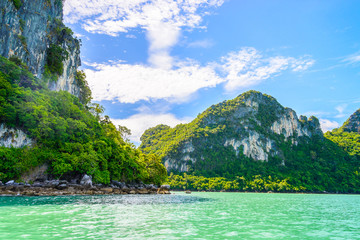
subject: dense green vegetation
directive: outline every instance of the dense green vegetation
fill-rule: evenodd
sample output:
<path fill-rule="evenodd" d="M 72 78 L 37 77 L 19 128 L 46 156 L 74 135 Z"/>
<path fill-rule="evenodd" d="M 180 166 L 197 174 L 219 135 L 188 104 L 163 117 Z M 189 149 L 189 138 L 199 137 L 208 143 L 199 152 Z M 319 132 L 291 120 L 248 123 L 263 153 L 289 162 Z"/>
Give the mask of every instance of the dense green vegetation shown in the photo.
<path fill-rule="evenodd" d="M 270 186 L 271 191 L 342 192 L 360 192 L 360 159 L 350 155 L 335 143 L 324 137 L 319 127 L 319 121 L 314 117 L 308 118 L 302 117 L 299 123 L 303 129 L 310 132 L 311 137 L 294 135 L 286 139 L 284 135 L 275 133 L 271 130 L 272 124 L 285 114 L 293 114 L 290 109 L 284 108 L 272 97 L 253 91 L 249 91 L 232 100 L 220 103 L 209 108 L 189 124 L 182 124 L 172 128 L 162 125 L 149 129 L 141 136 L 142 144 L 140 148 L 146 153 L 152 153 L 160 155 L 165 163 L 172 164 L 172 172 L 176 175 L 183 174 L 176 170 L 178 165 L 186 166 L 187 173 L 198 180 L 205 181 L 214 178 L 224 178 L 219 183 L 216 190 L 222 189 L 227 190 L 222 187 L 228 181 L 232 182 L 244 177 L 246 183 L 237 188 L 232 186 L 229 190 L 252 191 L 268 191 L 269 187 L 254 187 L 253 181 L 259 182 L 260 180 Z M 271 139 L 272 142 L 267 161 L 255 160 L 244 155 L 243 145 L 235 151 L 233 146 L 224 144 L 227 140 L 248 138 L 250 133 L 264 139 Z M 207 185 L 191 184 L 192 179 L 185 188 L 201 190 L 209 190 Z M 170 184 L 177 188 L 184 188 L 180 177 L 171 179 Z M 186 150 L 189 143 L 193 146 L 193 150 Z M 283 181 L 287 183 L 286 187 L 278 185 Z"/>
<path fill-rule="evenodd" d="M 55 78 L 56 80 L 56 76 L 59 76 L 63 74 L 64 67 L 63 65 L 63 61 L 68 58 L 68 52 L 58 45 L 53 44 L 47 49 L 46 56 L 46 61 L 45 70 L 46 74 L 56 74 Z"/>
<path fill-rule="evenodd" d="M 166 170 L 156 155 L 145 155 L 129 143 L 123 140 L 122 135 L 123 128 L 118 128 L 112 124 L 107 116 L 102 116 L 103 108 L 96 104 L 86 106 L 80 102 L 78 98 L 64 91 L 56 92 L 47 89 L 46 84 L 35 77 L 22 66 L 21 62 L 16 64 L 0 56 L 0 123 L 5 123 L 7 127 L 15 127 L 24 130 L 30 138 L 36 142 L 33 146 L 20 149 L 0 147 L 0 181 L 6 181 L 12 179 L 20 179 L 22 174 L 34 167 L 46 163 L 49 167 L 49 174 L 57 178 L 71 178 L 77 175 L 86 173 L 93 176 L 94 181 L 100 183 L 108 183 L 112 180 L 127 181 L 140 181 L 159 184 L 167 179 Z"/>
<path fill-rule="evenodd" d="M 147 153 L 155 153 L 163 157 L 170 153 L 174 152 L 185 140 L 192 138 L 200 138 L 218 134 L 235 135 L 240 131 L 244 131 L 244 129 L 234 129 L 230 127 L 231 123 L 238 120 L 234 116 L 238 108 L 246 107 L 245 100 L 253 94 L 262 94 L 255 91 L 249 91 L 242 94 L 233 100 L 225 101 L 219 104 L 212 106 L 202 113 L 197 116 L 193 121 L 187 124 L 180 124 L 173 128 L 165 125 L 159 125 L 153 128 L 147 129 L 141 137 L 141 142 L 140 149 Z M 277 118 L 276 113 L 281 113 L 285 110 L 276 106 L 277 101 L 272 97 L 265 95 L 266 96 L 264 105 L 273 106 L 272 111 L 264 111 L 261 105 L 261 111 L 253 118 L 260 119 L 265 119 L 265 123 L 269 121 L 269 119 L 276 120 Z M 255 129 L 257 127 L 256 123 L 252 121 L 253 122 L 245 122 Z"/>
<path fill-rule="evenodd" d="M 47 48 L 46 53 L 46 61 L 44 75 L 45 78 L 52 81 L 56 81 L 58 77 L 63 74 L 64 68 L 63 61 L 67 59 L 69 56 L 68 50 L 64 49 L 64 44 L 69 43 L 71 46 L 73 42 L 79 49 L 80 44 L 79 40 L 75 39 L 73 36 L 73 31 L 69 28 L 65 26 L 61 19 L 52 19 L 50 18 L 48 23 L 49 27 L 49 35 L 53 39 L 53 43 Z"/>
<path fill-rule="evenodd" d="M 80 89 L 79 100 L 85 105 L 89 104 L 92 98 L 91 93 L 90 87 L 88 85 L 84 71 L 77 71 L 75 79 L 76 79 L 76 84 Z"/>
<path fill-rule="evenodd" d="M 278 192 L 303 192 L 307 190 L 302 186 L 298 187 L 294 186 L 289 183 L 289 179 L 280 180 L 276 178 L 275 179 L 270 176 L 264 177 L 260 175 L 253 176 L 252 178 L 248 179 L 244 177 L 237 177 L 233 180 L 229 180 L 225 178 L 221 177 L 209 177 L 189 175 L 185 173 L 181 175 L 175 175 L 170 172 L 169 183 L 174 190 L 178 190 L 215 191 L 250 191 L 263 192 L 267 191 Z"/>
<path fill-rule="evenodd" d="M 330 192 L 352 192 L 360 193 L 360 161 L 355 157 L 350 156 L 339 148 L 336 144 L 326 139 L 318 137 L 308 144 L 302 144 L 294 147 L 288 146 L 283 146 L 285 151 L 285 165 L 282 165 L 279 159 L 272 158 L 267 162 L 253 160 L 243 155 L 239 156 L 234 155 L 231 149 L 222 150 L 218 149 L 219 153 L 215 156 L 207 155 L 209 158 L 205 157 L 205 161 L 196 162 L 189 170 L 189 175 L 194 175 L 186 186 L 183 183 L 183 179 L 174 177 L 170 177 L 170 183 L 172 187 L 179 189 L 185 188 L 195 190 L 225 190 L 248 191 L 286 191 L 321 192 L 325 191 Z M 215 188 L 209 187 L 207 184 L 203 185 L 195 182 L 209 181 L 214 177 L 218 180 Z M 237 188 L 234 184 L 235 179 L 238 183 L 239 178 L 244 179 Z M 175 172 L 173 176 L 181 175 L 181 173 Z M 232 187 L 224 188 L 225 185 Z M 230 186 L 228 182 L 233 182 Z"/>
<path fill-rule="evenodd" d="M 18 37 L 22 45 L 26 50 L 27 48 L 27 46 L 26 37 L 22 36 L 24 35 L 19 34 Z"/>
<path fill-rule="evenodd" d="M 22 1 L 20 0 L 12 0 L 13 3 L 16 9 L 19 9 L 22 5 Z"/>
<path fill-rule="evenodd" d="M 360 134 L 356 132 L 350 132 L 342 131 L 344 130 L 340 128 L 338 129 L 334 129 L 333 131 L 325 133 L 325 137 L 332 141 L 341 147 L 348 153 L 352 156 L 357 156 L 360 160 Z"/>

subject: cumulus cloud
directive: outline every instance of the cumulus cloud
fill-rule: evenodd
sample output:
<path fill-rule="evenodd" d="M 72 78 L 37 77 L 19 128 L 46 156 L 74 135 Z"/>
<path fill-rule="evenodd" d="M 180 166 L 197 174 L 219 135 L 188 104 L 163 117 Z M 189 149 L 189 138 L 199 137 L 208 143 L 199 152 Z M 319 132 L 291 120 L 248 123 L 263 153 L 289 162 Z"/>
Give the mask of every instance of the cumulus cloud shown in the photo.
<path fill-rule="evenodd" d="M 134 28 L 143 28 L 146 32 L 146 36 L 149 42 L 149 50 L 148 65 L 133 65 L 120 63 L 94 64 L 94 69 L 86 71 L 89 83 L 92 88 L 95 100 L 112 100 L 116 99 L 122 102 L 132 103 L 140 100 L 159 99 L 163 98 L 177 101 L 188 97 L 199 89 L 206 87 L 213 87 L 226 81 L 225 89 L 229 91 L 236 90 L 240 88 L 255 85 L 288 69 L 295 71 L 304 71 L 315 62 L 308 57 L 297 58 L 279 56 L 275 57 L 264 57 L 255 48 L 244 48 L 237 52 L 230 53 L 222 58 L 220 62 L 210 63 L 203 65 L 196 63 L 192 66 L 188 65 L 189 61 L 176 61 L 170 54 L 171 48 L 178 43 L 182 28 L 199 28 L 203 17 L 206 13 L 205 9 L 218 7 L 222 5 L 225 0 L 89 0 L 85 2 L 81 0 L 65 1 L 64 10 L 65 21 L 69 23 L 80 23 L 87 32 L 116 36 L 121 32 L 125 33 Z M 188 47 L 209 47 L 212 42 L 206 40 L 191 43 Z M 134 36 L 130 33 L 125 36 Z"/>
<path fill-rule="evenodd" d="M 94 101 L 109 100 L 116 100 L 123 103 L 134 103 L 141 100 L 147 100 L 166 99 L 170 101 L 174 101 L 181 102 L 188 98 L 191 94 L 204 87 L 214 87 L 224 80 L 219 78 L 213 69 L 208 66 L 202 67 L 196 64 L 186 65 L 174 70 L 167 70 L 140 65 L 133 65 L 117 63 L 111 64 L 92 64 L 94 70 L 86 69 L 87 80 L 92 90 Z"/>
<path fill-rule="evenodd" d="M 172 114 L 166 113 L 162 114 L 140 113 L 134 115 L 129 118 L 125 119 L 111 119 L 113 123 L 117 126 L 118 125 L 125 126 L 130 129 L 132 134 L 129 139 L 136 144 L 140 144 L 140 138 L 144 131 L 149 128 L 161 124 L 165 124 L 173 127 L 181 123 L 188 123 L 192 119 L 188 118 L 178 119 Z"/>
<path fill-rule="evenodd" d="M 334 121 L 331 121 L 327 119 L 321 119 L 319 120 L 320 122 L 321 128 L 324 133 L 328 131 L 331 131 L 332 129 L 337 128 L 340 126 L 338 122 Z"/>
<path fill-rule="evenodd" d="M 75 23 L 80 22 L 85 30 L 92 33 L 97 33 L 115 36 L 122 32 L 127 32 L 131 29 L 139 27 L 146 30 L 147 39 L 150 41 L 149 54 L 149 62 L 155 67 L 169 69 L 172 67 L 172 58 L 170 55 L 170 50 L 178 41 L 182 28 L 194 28 L 199 26 L 205 13 L 204 9 L 212 7 L 218 7 L 222 5 L 225 0 L 125 0 L 89 0 L 85 2 L 81 0 L 65 1 L 64 10 L 65 22 L 70 23 Z"/>
<path fill-rule="evenodd" d="M 220 62 L 213 62 L 202 65 L 193 60 L 182 61 L 174 63 L 174 68 L 170 69 L 166 69 L 143 65 L 133 65 L 122 62 L 111 62 L 104 64 L 88 64 L 93 68 L 85 71 L 95 101 L 108 100 L 116 100 L 123 103 L 134 103 L 141 100 L 149 101 L 150 100 L 165 99 L 169 101 L 178 102 L 186 101 L 191 95 L 200 89 L 208 87 L 215 87 L 221 83 L 225 83 L 225 89 L 229 91 L 236 90 L 240 88 L 256 85 L 269 78 L 275 76 L 285 70 L 290 69 L 294 71 L 300 67 L 304 70 L 313 60 L 304 61 L 289 57 L 278 56 L 276 57 L 264 57 L 255 48 L 244 48 L 237 52 L 233 52 L 221 58 Z"/>

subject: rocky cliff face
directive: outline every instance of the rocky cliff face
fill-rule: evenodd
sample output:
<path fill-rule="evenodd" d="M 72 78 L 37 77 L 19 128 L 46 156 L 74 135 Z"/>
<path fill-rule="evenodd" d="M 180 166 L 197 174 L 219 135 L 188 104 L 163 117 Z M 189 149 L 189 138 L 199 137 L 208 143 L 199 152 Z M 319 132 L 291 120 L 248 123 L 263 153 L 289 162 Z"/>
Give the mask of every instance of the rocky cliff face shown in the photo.
<path fill-rule="evenodd" d="M 207 168 L 211 161 L 219 165 L 218 161 L 230 162 L 244 157 L 259 161 L 268 161 L 276 158 L 280 165 L 286 165 L 284 147 L 293 148 L 300 144 L 306 143 L 310 139 L 315 136 L 323 137 L 319 122 L 314 116 L 308 119 L 302 115 L 299 120 L 296 114 L 292 109 L 282 107 L 273 97 L 252 91 L 241 95 L 233 100 L 228 101 L 215 105 L 211 107 L 201 114 L 191 123 L 186 126 L 175 127 L 174 132 L 170 134 L 171 129 L 159 130 L 163 131 L 158 134 L 152 133 L 155 128 L 148 130 L 154 135 L 147 137 L 147 132 L 145 132 L 142 138 L 143 142 L 140 148 L 147 152 L 156 153 L 162 155 L 164 163 L 168 170 L 183 172 L 197 167 Z M 169 149 L 166 151 L 162 151 L 158 149 Z"/>
<path fill-rule="evenodd" d="M 44 73 L 46 62 L 46 53 L 51 44 L 55 44 L 61 47 L 68 52 L 68 57 L 63 62 L 64 70 L 61 76 L 59 76 L 57 81 L 48 83 L 51 90 L 64 90 L 69 92 L 74 95 L 79 96 L 80 91 L 75 81 L 76 71 L 81 64 L 80 57 L 80 45 L 78 40 L 74 38 L 64 29 L 60 29 L 63 27 L 62 20 L 63 16 L 62 9 L 62 0 L 22 0 L 20 6 L 15 6 L 12 0 L 0 0 L 0 7 L 1 11 L 0 18 L 0 54 L 7 58 L 14 55 L 20 58 L 28 66 L 30 71 L 38 77 L 42 78 Z"/>
<path fill-rule="evenodd" d="M 18 148 L 31 145 L 34 141 L 31 139 L 21 130 L 11 128 L 7 128 L 4 124 L 0 124 L 0 146 L 7 147 L 13 147 Z"/>
<path fill-rule="evenodd" d="M 358 110 L 350 116 L 350 118 L 346 121 L 342 127 L 345 130 L 343 131 L 351 132 L 355 132 L 360 133 L 360 109 Z"/>

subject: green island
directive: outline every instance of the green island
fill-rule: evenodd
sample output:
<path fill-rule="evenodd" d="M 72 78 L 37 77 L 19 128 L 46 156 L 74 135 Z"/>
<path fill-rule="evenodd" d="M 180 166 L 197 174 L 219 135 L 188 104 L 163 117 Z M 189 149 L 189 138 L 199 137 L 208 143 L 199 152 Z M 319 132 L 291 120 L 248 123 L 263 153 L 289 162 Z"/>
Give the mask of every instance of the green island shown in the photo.
<path fill-rule="evenodd" d="M 358 132 L 345 132 L 342 128 L 336 129 L 323 135 L 316 117 L 307 118 L 301 115 L 298 120 L 293 110 L 282 107 L 273 97 L 254 91 L 249 91 L 233 99 L 210 107 L 190 123 L 179 125 L 174 128 L 162 125 L 146 130 L 141 139 L 142 143 L 139 148 L 146 153 L 157 154 L 162 158 L 170 173 L 169 182 L 172 188 L 180 190 L 219 191 L 298 192 L 359 193 L 360 182 L 359 173 L 360 167 L 359 143 L 360 136 Z"/>
<path fill-rule="evenodd" d="M 63 1 L 44 0 L 41 14 L 36 12 L 30 17 L 23 12 L 26 8 L 37 8 L 36 4 L 28 1 L 11 0 L 3 4 L 3 13 L 14 22 L 15 36 L 6 27 L 2 30 L 7 34 L 9 44 L 18 48 L 15 54 L 9 47 L 0 58 L 0 124 L 1 128 L 0 161 L 0 182 L 5 183 L 11 181 L 33 183 L 39 180 L 53 180 L 79 183 L 84 176 L 90 177 L 93 183 L 103 187 L 128 184 L 141 184 L 168 185 L 174 190 L 275 192 L 360 193 L 360 161 L 359 110 L 340 128 L 323 134 L 317 117 L 297 116 L 294 110 L 282 106 L 274 97 L 255 91 L 247 91 L 235 98 L 209 107 L 188 124 L 180 124 L 172 128 L 163 124 L 147 129 L 141 137 L 141 145 L 137 147 L 125 138 L 131 131 L 125 126 L 115 126 L 104 112 L 104 107 L 91 101 L 92 97 L 84 71 L 79 70 L 81 41 L 75 37 L 73 31 L 63 24 Z M 29 21 L 39 21 L 39 28 L 30 28 Z"/>

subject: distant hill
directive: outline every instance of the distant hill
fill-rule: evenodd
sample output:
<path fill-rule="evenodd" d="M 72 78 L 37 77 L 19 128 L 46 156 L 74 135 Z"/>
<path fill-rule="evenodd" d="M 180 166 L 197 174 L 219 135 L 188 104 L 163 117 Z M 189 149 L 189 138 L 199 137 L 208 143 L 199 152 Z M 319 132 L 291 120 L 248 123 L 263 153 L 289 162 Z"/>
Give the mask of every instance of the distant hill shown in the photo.
<path fill-rule="evenodd" d="M 254 91 L 248 91 L 231 100 L 220 103 L 212 106 L 202 113 L 189 124 L 181 124 L 173 128 L 163 125 L 156 126 L 145 131 L 141 138 L 142 143 L 139 148 L 146 153 L 154 153 L 160 155 L 168 171 L 178 174 L 184 173 L 207 177 L 224 177 L 228 179 L 234 179 L 241 176 L 250 181 L 256 176 L 269 177 L 280 180 L 286 179 L 295 190 L 304 189 L 312 191 L 353 192 L 360 191 L 360 180 L 355 176 L 354 168 L 359 166 L 359 161 L 351 157 L 336 144 L 324 137 L 317 118 L 313 117 L 307 118 L 303 116 L 298 117 L 293 110 L 282 106 L 271 96 Z"/>
<path fill-rule="evenodd" d="M 337 129 L 335 129 L 330 132 L 325 133 L 325 137 L 336 143 L 352 156 L 357 158 L 360 159 L 360 109 L 358 109 L 355 113 L 354 112 L 341 127 Z M 356 171 L 360 172 L 360 168 L 357 168 Z"/>

